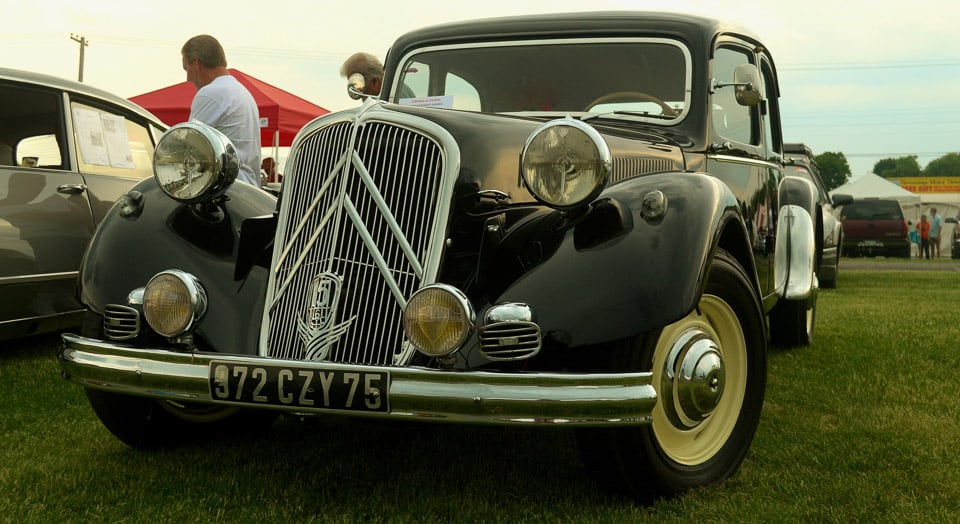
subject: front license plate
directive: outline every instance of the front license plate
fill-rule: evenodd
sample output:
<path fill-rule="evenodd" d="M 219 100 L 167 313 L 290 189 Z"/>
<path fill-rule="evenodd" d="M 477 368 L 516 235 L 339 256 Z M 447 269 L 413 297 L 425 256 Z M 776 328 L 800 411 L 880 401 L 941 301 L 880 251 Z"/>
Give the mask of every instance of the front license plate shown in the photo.
<path fill-rule="evenodd" d="M 211 398 L 216 401 L 252 404 L 353 411 L 389 412 L 388 395 L 390 375 L 386 372 L 327 370 L 276 365 L 253 365 L 214 361 L 209 364 L 209 383 Z"/>
<path fill-rule="evenodd" d="M 867 240 L 859 242 L 858 246 L 861 247 L 882 247 L 883 243 L 879 241 L 873 240 Z"/>

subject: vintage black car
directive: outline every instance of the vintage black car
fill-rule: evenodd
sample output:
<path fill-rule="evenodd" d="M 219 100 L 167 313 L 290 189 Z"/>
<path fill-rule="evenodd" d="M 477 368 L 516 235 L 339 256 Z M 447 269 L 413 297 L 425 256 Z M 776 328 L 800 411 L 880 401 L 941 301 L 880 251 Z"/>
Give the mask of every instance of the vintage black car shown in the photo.
<path fill-rule="evenodd" d="M 817 202 L 810 182 L 784 175 L 777 79 L 772 55 L 753 35 L 728 24 L 686 15 L 622 12 L 560 14 L 464 22 L 413 31 L 399 38 L 387 54 L 383 92 L 355 109 L 322 116 L 301 130 L 291 150 L 279 203 L 245 184 L 231 184 L 237 167 L 230 143 L 212 129 L 191 123 L 174 126 L 157 145 L 154 179 L 140 184 L 115 206 L 92 242 L 80 276 L 79 293 L 90 314 L 82 336 L 65 335 L 59 356 L 64 376 L 84 387 L 97 415 L 116 437 L 133 446 L 182 443 L 198 433 L 266 423 L 270 413 L 341 414 L 410 421 L 576 428 L 584 462 L 603 484 L 641 499 L 670 494 L 724 480 L 737 470 L 749 449 L 763 406 L 768 340 L 786 346 L 810 343 L 817 293 Z"/>
<path fill-rule="evenodd" d="M 167 126 L 140 107 L 117 96 L 83 84 L 36 73 L 0 68 L 0 340 L 78 327 L 84 317 L 84 308 L 75 298 L 75 284 L 83 254 L 95 230 L 114 202 L 137 182 L 152 175 L 152 158 L 156 141 Z"/>

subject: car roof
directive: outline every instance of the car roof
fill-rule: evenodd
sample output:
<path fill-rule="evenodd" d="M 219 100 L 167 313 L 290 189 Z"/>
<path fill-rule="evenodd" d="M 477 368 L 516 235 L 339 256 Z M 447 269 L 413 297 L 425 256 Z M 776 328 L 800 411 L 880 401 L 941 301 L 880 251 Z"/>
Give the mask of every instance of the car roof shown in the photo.
<path fill-rule="evenodd" d="M 427 27 L 408 32 L 398 37 L 388 54 L 388 60 L 397 60 L 414 47 L 471 42 L 493 41 L 509 39 L 536 39 L 574 37 L 660 36 L 676 38 L 687 41 L 693 49 L 706 49 L 717 34 L 732 34 L 753 42 L 760 43 L 753 34 L 735 25 L 711 18 L 688 14 L 651 11 L 597 11 L 593 12 L 558 13 L 491 18 L 457 22 Z"/>
<path fill-rule="evenodd" d="M 169 127 L 157 117 L 142 107 L 128 100 L 107 91 L 78 82 L 46 74 L 6 68 L 0 68 L 0 81 L 10 81 L 40 86 L 82 95 L 89 98 L 98 99 L 124 108 L 143 117 L 162 129 Z"/>

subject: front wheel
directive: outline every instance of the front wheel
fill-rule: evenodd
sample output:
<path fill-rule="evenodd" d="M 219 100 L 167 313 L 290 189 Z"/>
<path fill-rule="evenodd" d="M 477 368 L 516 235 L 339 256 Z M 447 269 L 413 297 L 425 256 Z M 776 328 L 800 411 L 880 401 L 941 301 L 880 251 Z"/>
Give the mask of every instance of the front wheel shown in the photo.
<path fill-rule="evenodd" d="M 248 410 L 231 407 L 168 401 L 108 392 L 87 388 L 85 392 L 91 406 L 98 417 L 107 429 L 120 440 L 131 447 L 144 448 L 175 446 L 212 435 L 241 434 L 268 428 L 277 417 L 276 412 Z"/>
<path fill-rule="evenodd" d="M 736 471 L 747 453 L 759 422 L 766 382 L 766 340 L 763 315 L 758 297 L 743 267 L 725 251 L 719 250 L 714 257 L 705 290 L 696 308 L 684 318 L 655 332 L 635 337 L 617 344 L 610 351 L 611 371 L 651 371 L 658 398 L 650 425 L 613 429 L 586 429 L 578 431 L 578 441 L 586 468 L 606 487 L 635 498 L 650 500 L 662 496 L 669 496 L 726 479 Z"/>

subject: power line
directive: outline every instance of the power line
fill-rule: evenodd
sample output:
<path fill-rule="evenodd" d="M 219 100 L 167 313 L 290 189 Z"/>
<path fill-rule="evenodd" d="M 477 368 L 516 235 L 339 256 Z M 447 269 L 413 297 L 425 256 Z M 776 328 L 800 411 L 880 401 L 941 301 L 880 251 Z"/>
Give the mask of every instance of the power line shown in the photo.
<path fill-rule="evenodd" d="M 881 69 L 906 69 L 955 67 L 960 66 L 960 60 L 952 59 L 935 59 L 931 60 L 891 61 L 869 62 L 812 62 L 779 64 L 778 69 L 782 71 L 807 71 L 830 70 L 848 70 L 853 69 L 858 70 Z"/>

